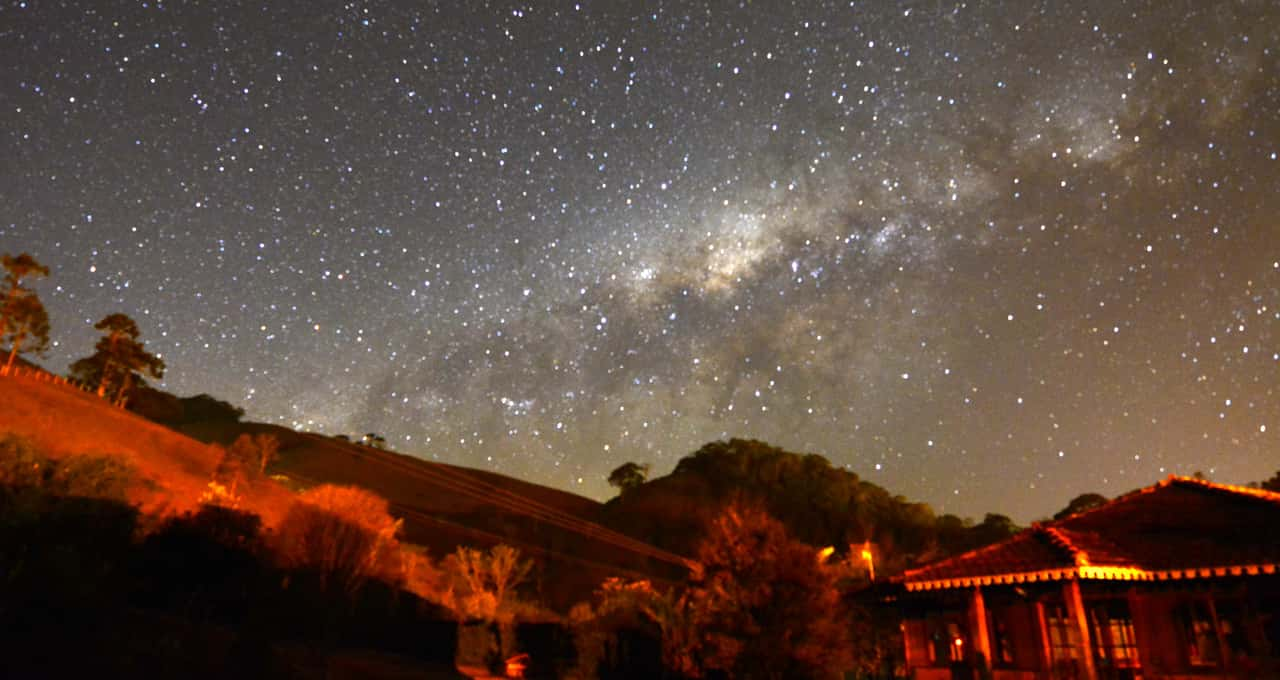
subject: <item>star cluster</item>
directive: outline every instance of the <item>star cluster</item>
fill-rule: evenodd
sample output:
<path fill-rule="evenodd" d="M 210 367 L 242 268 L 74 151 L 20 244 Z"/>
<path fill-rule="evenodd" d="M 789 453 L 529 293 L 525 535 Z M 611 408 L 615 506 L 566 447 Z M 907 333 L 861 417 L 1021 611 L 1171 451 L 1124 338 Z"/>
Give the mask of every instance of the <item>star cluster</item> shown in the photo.
<path fill-rule="evenodd" d="M 8 0 L 0 9 L 0 252 L 30 252 L 54 271 L 40 287 L 58 340 L 45 362 L 57 370 L 90 350 L 93 322 L 111 310 L 131 314 L 169 367 L 163 387 L 181 394 L 207 392 L 246 407 L 249 417 L 332 434 L 378 432 L 403 453 L 493 470 L 603 498 L 607 472 L 627 460 L 651 462 L 659 475 L 706 441 L 737 435 L 822 455 L 880 485 L 964 516 L 1000 511 L 1023 521 L 1050 514 L 1079 492 L 1120 493 L 1174 472 L 1244 483 L 1275 472 L 1280 356 L 1280 7 L 1269 1 L 1129 0 L 698 3 L 162 2 Z"/>

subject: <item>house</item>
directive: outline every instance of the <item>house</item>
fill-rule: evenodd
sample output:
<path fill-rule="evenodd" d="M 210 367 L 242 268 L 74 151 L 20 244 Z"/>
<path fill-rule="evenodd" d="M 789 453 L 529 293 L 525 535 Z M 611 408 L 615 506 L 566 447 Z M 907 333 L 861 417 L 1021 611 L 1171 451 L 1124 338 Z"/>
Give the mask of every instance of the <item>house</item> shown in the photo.
<path fill-rule="evenodd" d="M 1081 514 L 1034 526 L 1000 543 L 908 571 L 896 577 L 907 667 L 916 680 L 990 677 L 997 680 L 1082 679 L 1206 680 L 1221 678 L 1280 678 L 1280 494 L 1251 488 L 1221 485 L 1198 479 L 1173 477 Z"/>

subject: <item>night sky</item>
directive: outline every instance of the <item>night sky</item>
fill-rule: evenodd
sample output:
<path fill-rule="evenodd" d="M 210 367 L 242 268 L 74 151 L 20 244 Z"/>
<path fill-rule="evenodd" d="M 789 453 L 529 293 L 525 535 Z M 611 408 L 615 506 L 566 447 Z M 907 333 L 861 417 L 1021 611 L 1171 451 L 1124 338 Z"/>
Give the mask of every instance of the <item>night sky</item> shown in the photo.
<path fill-rule="evenodd" d="M 607 473 L 626 460 L 652 463 L 658 475 L 709 440 L 754 437 L 794 451 L 817 453 L 892 491 L 968 517 L 1001 511 L 1022 522 L 1051 514 L 1080 492 L 1120 493 L 1177 472 L 1237 483 L 1268 478 L 1280 465 L 1280 4 L 1273 0 L 1114 0 L 686 3 L 310 2 L 3 1 L 0 25 L 0 252 L 29 252 L 53 270 L 38 286 L 58 341 L 42 362 L 58 371 L 91 351 L 94 322 L 111 311 L 130 314 L 169 367 L 162 387 L 182 395 L 206 392 L 245 407 L 250 418 L 331 434 L 378 432 L 398 451 L 511 475 L 607 499 Z"/>

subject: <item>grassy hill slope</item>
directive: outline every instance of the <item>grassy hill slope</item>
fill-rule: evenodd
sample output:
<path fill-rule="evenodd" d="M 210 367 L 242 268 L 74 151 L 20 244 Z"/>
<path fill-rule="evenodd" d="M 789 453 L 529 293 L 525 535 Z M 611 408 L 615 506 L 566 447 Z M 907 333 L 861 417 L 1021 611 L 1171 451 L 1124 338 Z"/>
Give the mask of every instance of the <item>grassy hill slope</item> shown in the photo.
<path fill-rule="evenodd" d="M 273 480 L 259 480 L 244 492 L 244 507 L 263 516 L 264 523 L 272 527 L 282 517 L 295 490 L 322 483 L 357 485 L 389 499 L 393 513 L 404 520 L 403 540 L 426 546 L 435 557 L 442 557 L 461 545 L 484 547 L 507 542 L 538 561 L 535 588 L 544 602 L 560 610 L 585 597 L 606 577 L 618 575 L 668 580 L 684 574 L 679 558 L 596 524 L 602 505 L 584 497 L 492 473 L 432 462 L 311 433 L 302 433 L 274 425 L 228 421 L 187 424 L 176 431 L 109 404 L 74 387 L 29 377 L 0 377 L 0 433 L 14 433 L 28 438 L 55 457 L 79 454 L 115 455 L 133 465 L 144 479 L 134 499 L 146 510 L 186 511 L 195 508 L 218 462 L 220 451 L 210 444 L 228 444 L 242 433 L 271 433 L 281 442 L 280 459 L 272 466 Z"/>
<path fill-rule="evenodd" d="M 195 508 L 219 460 L 220 452 L 212 447 L 149 421 L 125 410 L 113 407 L 100 398 L 69 385 L 59 384 L 26 376 L 0 378 L 0 433 L 12 433 L 28 438 L 55 458 L 77 455 L 107 455 L 119 458 L 133 466 L 142 478 L 134 490 L 133 500 L 145 511 L 184 512 Z M 263 479 L 245 491 L 246 505 L 262 516 L 266 524 L 273 525 L 283 516 L 291 497 L 289 490 Z"/>

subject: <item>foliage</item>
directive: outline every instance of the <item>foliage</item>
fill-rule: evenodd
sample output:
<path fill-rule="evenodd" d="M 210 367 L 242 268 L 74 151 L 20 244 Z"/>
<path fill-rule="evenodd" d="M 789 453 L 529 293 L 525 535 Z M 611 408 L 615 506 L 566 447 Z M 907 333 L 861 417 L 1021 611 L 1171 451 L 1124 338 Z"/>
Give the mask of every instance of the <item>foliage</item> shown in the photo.
<path fill-rule="evenodd" d="M 268 434 L 253 435 L 243 432 L 230 446 L 224 450 L 214 474 L 214 481 L 227 487 L 233 495 L 240 485 L 252 477 L 265 475 L 267 466 L 278 457 L 279 441 L 275 436 Z"/>
<path fill-rule="evenodd" d="M 1269 491 L 1276 492 L 1280 492 L 1280 471 L 1277 471 L 1276 474 L 1267 480 L 1259 483 L 1259 488 Z"/>
<path fill-rule="evenodd" d="M 48 314 L 40 301 L 33 293 L 8 301 L 5 306 L 4 332 L 0 340 L 9 344 L 10 352 L 4 367 L 4 373 L 10 373 L 19 353 L 43 354 L 48 349 L 50 328 Z"/>
<path fill-rule="evenodd" d="M 254 605 L 251 593 L 267 584 L 266 547 L 262 539 L 260 518 L 255 514 L 223 505 L 202 504 L 196 511 L 166 518 L 147 535 L 138 549 L 143 562 L 145 599 L 159 603 L 175 600 L 182 602 L 188 616 L 202 618 L 219 614 L 228 616 Z M 181 597 L 185 583 L 201 583 L 197 591 Z"/>
<path fill-rule="evenodd" d="M 1008 539 L 1023 529 L 1015 524 L 1012 519 L 1007 516 L 996 513 L 987 513 L 982 522 L 968 529 L 968 542 L 975 547 L 993 544 Z"/>
<path fill-rule="evenodd" d="M 790 537 L 784 525 L 759 508 L 735 501 L 720 515 L 696 554 L 702 569 L 694 575 L 683 599 L 698 635 L 687 652 L 703 670 L 719 669 L 742 678 L 806 678 L 837 677 L 852 664 L 852 647 L 834 576 L 821 567 L 816 550 Z"/>
<path fill-rule="evenodd" d="M 220 482 L 215 479 L 208 482 L 206 489 L 199 498 L 200 505 L 214 506 L 235 509 L 239 507 L 242 497 L 236 494 L 234 488 Z"/>
<path fill-rule="evenodd" d="M 143 385 L 135 385 L 127 405 L 128 409 L 153 421 L 169 425 L 179 425 L 214 422 L 221 423 L 236 423 L 244 416 L 244 410 L 229 403 L 206 394 L 180 398 L 172 394 Z"/>
<path fill-rule="evenodd" d="M 428 555 L 425 548 L 411 544 L 403 544 L 399 553 L 402 562 L 403 588 L 427 602 L 442 603 L 445 590 L 445 576 L 442 570 Z"/>
<path fill-rule="evenodd" d="M 528 578 L 532 569 L 532 562 L 522 558 L 518 550 L 505 544 L 498 544 L 487 551 L 461 546 L 445 560 L 443 567 L 447 581 L 445 603 L 465 618 L 496 622 L 511 622 L 518 600 L 516 591 Z"/>
<path fill-rule="evenodd" d="M 279 571 L 257 515 L 224 507 L 202 506 L 196 512 L 176 517 L 140 517 L 137 509 L 123 502 L 125 467 L 113 459 L 51 458 L 27 440 L 0 435 L 0 654 L 5 660 L 4 677 L 179 677 L 197 669 L 201 677 L 249 677 L 297 674 L 288 650 L 302 644 L 323 656 L 339 649 L 365 648 L 442 664 L 451 664 L 457 644 L 456 625 L 446 620 L 447 612 L 380 583 L 370 583 L 350 599 L 339 589 L 322 590 L 316 579 Z M 354 504 L 364 513 L 368 504 Z"/>
<path fill-rule="evenodd" d="M 183 408 L 181 400 L 176 396 L 167 392 L 146 385 L 136 386 L 126 405 L 127 409 L 151 421 L 168 425 L 176 425 L 183 423 Z"/>
<path fill-rule="evenodd" d="M 142 374 L 156 379 L 163 377 L 165 365 L 162 360 L 146 351 L 142 342 L 138 340 L 140 332 L 135 322 L 127 315 L 116 313 L 104 317 L 94 327 L 105 334 L 96 342 L 94 354 L 76 361 L 71 366 L 70 370 L 73 377 L 89 385 L 95 385 L 99 396 L 110 398 L 114 402 L 121 405 L 125 404 L 134 388 L 145 383 Z"/>
<path fill-rule="evenodd" d="M 187 423 L 210 422 L 237 422 L 244 416 L 244 410 L 241 408 L 207 394 L 200 394 L 195 396 L 181 399 L 182 411 L 182 421 Z"/>
<path fill-rule="evenodd" d="M 624 493 L 640 486 L 647 480 L 650 470 L 650 464 L 638 464 L 634 462 L 627 462 L 614 469 L 608 477 L 608 483 Z"/>
<path fill-rule="evenodd" d="M 596 593 L 594 607 L 580 606 L 572 614 L 586 656 L 597 658 L 601 626 L 643 628 L 647 623 L 660 630 L 664 666 L 672 673 L 695 678 L 718 674 L 740 678 L 835 678 L 854 665 L 854 648 L 849 633 L 852 621 L 842 604 L 835 573 L 822 565 L 818 551 L 792 538 L 781 523 L 753 504 L 734 500 L 718 515 L 697 551 L 698 566 L 682 589 L 664 592 L 643 581 L 607 580 Z"/>
<path fill-rule="evenodd" d="M 136 472 L 131 466 L 114 457 L 106 456 L 73 456 L 59 460 L 50 458 L 27 440 L 14 435 L 0 437 L 0 485 L 30 489 L 56 496 L 93 498 L 123 501 L 127 499 L 127 491 L 136 477 Z"/>
<path fill-rule="evenodd" d="M 1005 537 L 1012 525 L 988 524 L 976 525 L 955 516 L 937 516 L 929 506 L 896 496 L 850 471 L 833 467 L 823 456 L 795 454 L 759 441 L 733 439 L 709 443 L 680 461 L 670 475 L 646 482 L 608 502 L 603 520 L 614 528 L 676 553 L 691 554 L 715 518 L 715 509 L 737 496 L 759 504 L 802 542 L 816 546 L 835 546 L 841 553 L 849 546 L 869 542 L 875 547 L 877 576 L 889 576 L 915 564 L 984 545 L 995 538 Z"/>
<path fill-rule="evenodd" d="M 1101 506 L 1106 504 L 1108 500 L 1105 496 L 1095 493 L 1084 493 L 1073 498 L 1066 507 L 1053 516 L 1053 520 L 1060 520 Z"/>
<path fill-rule="evenodd" d="M 16 257 L 6 254 L 0 259 L 5 270 L 3 298 L 0 302 L 0 341 L 10 345 L 9 355 L 4 367 L 4 373 L 10 372 L 18 354 L 28 352 L 42 354 L 48 346 L 50 326 L 47 312 L 35 292 L 24 286 L 22 282 L 23 278 L 48 276 L 49 268 L 39 263 L 26 252 Z"/>
<path fill-rule="evenodd" d="M 391 517 L 386 500 L 369 491 L 356 487 L 321 485 L 303 493 L 288 511 L 277 532 L 277 553 L 284 567 L 310 571 L 318 576 L 322 590 L 335 589 L 353 596 L 370 577 L 398 582 L 402 572 L 397 535 L 402 522 Z"/>

